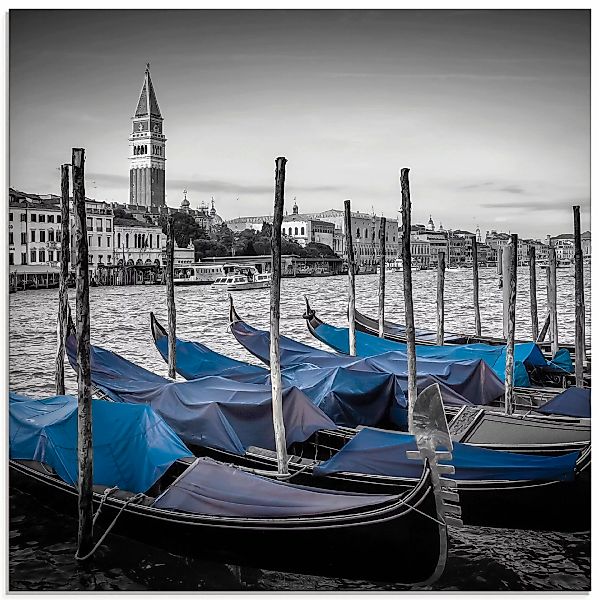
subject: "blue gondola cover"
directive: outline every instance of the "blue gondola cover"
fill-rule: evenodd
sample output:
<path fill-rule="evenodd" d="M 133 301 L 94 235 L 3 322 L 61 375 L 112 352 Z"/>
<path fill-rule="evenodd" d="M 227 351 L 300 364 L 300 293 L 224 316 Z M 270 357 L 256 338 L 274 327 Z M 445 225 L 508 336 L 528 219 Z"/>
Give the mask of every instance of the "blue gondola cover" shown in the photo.
<path fill-rule="evenodd" d="M 489 344 L 478 344 L 434 346 L 424 345 L 416 345 L 417 359 L 455 361 L 482 359 L 491 368 L 501 381 L 504 381 L 506 364 L 506 346 Z M 571 373 L 574 369 L 567 349 L 560 350 L 552 362 L 546 361 L 540 349 L 535 343 L 515 343 L 515 365 L 514 369 L 515 385 L 523 387 L 530 387 L 528 369 L 543 368 L 556 372 Z M 357 356 L 365 357 L 374 356 L 390 352 L 398 352 L 406 356 L 406 344 L 356 331 L 356 348 Z M 341 354 L 349 354 L 349 339 L 348 328 L 336 327 L 326 323 L 320 323 L 315 329 L 315 337 Z"/>
<path fill-rule="evenodd" d="M 526 480 L 571 481 L 574 477 L 575 463 L 580 453 L 574 452 L 555 457 L 524 455 L 481 448 L 455 442 L 452 461 L 447 461 L 455 466 L 456 472 L 451 477 L 458 480 L 508 481 Z M 420 462 L 406 457 L 406 450 L 417 450 L 414 436 L 403 433 L 364 428 L 359 431 L 337 454 L 314 469 L 315 475 L 327 475 L 340 472 L 360 473 L 387 476 L 415 478 L 420 476 L 421 470 Z"/>
<path fill-rule="evenodd" d="M 135 492 L 146 492 L 164 473 L 175 460 L 192 454 L 168 425 L 149 406 L 120 404 L 101 400 L 92 400 L 93 483 Z M 77 430 L 77 399 L 73 396 L 57 396 L 38 400 L 10 393 L 9 398 L 9 419 L 10 459 L 36 460 L 50 465 L 65 482 L 76 486 L 78 477 Z"/>
<path fill-rule="evenodd" d="M 222 464 L 206 458 L 200 458 L 192 465 L 160 496 L 154 501 L 154 507 L 214 516 L 253 518 L 270 518 L 293 517 L 328 514 L 375 505 L 395 497 L 388 496 L 321 490 L 281 482 L 246 472 L 234 467 Z"/>
<path fill-rule="evenodd" d="M 272 417 L 271 386 L 235 381 L 221 377 L 209 377 L 187 382 L 173 382 L 151 372 L 108 350 L 91 346 L 91 370 L 92 382 L 116 401 L 149 405 L 161 416 L 186 443 L 220 449 L 243 455 L 248 446 L 253 445 L 275 450 L 275 444 Z M 283 390 L 283 410 L 287 444 L 306 440 L 316 431 L 322 429 L 335 429 L 336 425 L 296 387 L 289 387 Z M 74 335 L 67 339 L 67 355 L 72 366 L 76 369 L 76 343 Z"/>
<path fill-rule="evenodd" d="M 424 358 L 417 361 L 417 387 L 419 392 L 433 383 L 439 383 L 444 404 L 489 404 L 504 394 L 504 385 L 485 362 L 480 359 L 456 361 Z M 406 355 L 399 352 L 389 352 L 376 356 L 361 358 L 340 355 L 317 349 L 281 335 L 280 340 L 281 363 L 284 368 L 308 364 L 322 368 L 342 367 L 350 373 L 368 372 L 373 373 L 386 373 L 396 375 L 398 383 L 406 393 L 408 386 L 408 367 Z M 232 324 L 231 329 L 237 340 L 252 354 L 267 364 L 269 363 L 269 332 L 258 330 L 243 322 L 239 321 Z"/>
<path fill-rule="evenodd" d="M 537 411 L 542 413 L 568 416 L 582 418 L 591 418 L 591 388 L 585 388 L 569 387 L 563 392 L 557 395 L 553 398 L 537 409 Z"/>

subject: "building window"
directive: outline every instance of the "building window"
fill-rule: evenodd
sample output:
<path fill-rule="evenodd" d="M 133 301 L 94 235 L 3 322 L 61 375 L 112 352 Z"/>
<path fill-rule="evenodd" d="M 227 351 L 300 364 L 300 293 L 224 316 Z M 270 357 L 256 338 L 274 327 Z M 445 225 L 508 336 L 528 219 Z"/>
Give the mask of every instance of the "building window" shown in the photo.
<path fill-rule="evenodd" d="M 99 255 L 98 259 L 98 263 L 101 264 L 103 263 L 103 255 Z"/>
<path fill-rule="evenodd" d="M 93 218 L 91 217 L 87 217 L 86 220 L 86 226 L 88 231 L 92 231 L 93 229 Z"/>
<path fill-rule="evenodd" d="M 109 255 L 108 254 L 107 259 L 108 264 L 111 264 L 111 256 Z"/>
<path fill-rule="evenodd" d="M 40 214 L 39 216 L 39 220 L 40 224 L 41 222 L 45 222 L 46 220 L 45 216 L 44 214 Z"/>
<path fill-rule="evenodd" d="M 31 230 L 31 242 L 36 242 L 36 230 Z"/>
<path fill-rule="evenodd" d="M 304 235 L 305 233 L 305 228 L 303 227 L 301 227 L 301 235 Z"/>
<path fill-rule="evenodd" d="M 40 230 L 39 233 L 39 241 L 43 243 L 45 243 L 46 239 L 46 231 L 44 230 Z"/>
<path fill-rule="evenodd" d="M 21 263 L 22 265 L 26 265 L 27 263 L 27 256 L 26 252 L 22 252 L 21 255 Z"/>
<path fill-rule="evenodd" d="M 125 247 L 128 248 L 129 248 L 129 236 L 128 232 L 125 236 Z"/>
<path fill-rule="evenodd" d="M 298 229 L 296 226 L 294 229 L 294 235 L 298 235 Z"/>
<path fill-rule="evenodd" d="M 48 252 L 48 260 L 51 262 L 55 261 L 54 260 L 54 251 L 50 250 Z"/>
<path fill-rule="evenodd" d="M 92 264 L 93 262 L 93 256 L 91 253 L 89 256 L 89 264 Z"/>
<path fill-rule="evenodd" d="M 51 228 L 48 232 L 48 241 L 50 242 L 54 242 L 54 232 Z"/>
<path fill-rule="evenodd" d="M 41 263 L 45 262 L 46 258 L 45 254 L 45 250 L 41 249 L 39 251 L 39 255 L 38 259 L 40 263 Z"/>
<path fill-rule="evenodd" d="M 61 223 L 61 215 L 57 215 L 56 217 L 56 221 L 57 223 Z"/>
<path fill-rule="evenodd" d="M 9 232 L 9 245 L 14 245 L 13 232 Z"/>
<path fill-rule="evenodd" d="M 35 213 L 31 213 L 31 217 L 30 218 L 31 222 L 36 222 L 37 220 L 37 215 Z"/>
<path fill-rule="evenodd" d="M 106 219 L 106 232 L 112 232 L 112 223 L 110 219 Z"/>
<path fill-rule="evenodd" d="M 9 212 L 9 221 L 11 221 L 12 223 L 13 219 L 13 212 Z"/>
<path fill-rule="evenodd" d="M 27 243 L 27 239 L 26 232 L 21 232 L 21 244 L 23 244 L 23 245 Z"/>
<path fill-rule="evenodd" d="M 58 250 L 56 252 L 56 259 L 59 263 L 61 259 L 61 252 L 62 251 Z"/>
<path fill-rule="evenodd" d="M 56 243 L 61 241 L 61 230 L 57 230 L 55 234 Z"/>
<path fill-rule="evenodd" d="M 361 229 L 357 228 L 357 235 L 356 233 L 358 240 L 360 237 L 360 230 Z"/>
<path fill-rule="evenodd" d="M 31 263 L 35 263 L 36 261 L 36 250 L 34 249 L 32 249 L 30 253 L 30 261 Z"/>
<path fill-rule="evenodd" d="M 14 253 L 10 252 L 12 253 L 9 253 L 9 265 L 14 265 Z M 11 214 L 12 216 L 12 213 Z"/>
<path fill-rule="evenodd" d="M 96 231 L 98 232 L 102 232 L 103 230 L 102 220 L 101 218 L 97 218 L 96 221 Z"/>
<path fill-rule="evenodd" d="M 88 248 L 92 246 L 92 236 L 88 236 Z"/>
<path fill-rule="evenodd" d="M 150 233 L 149 236 L 149 245 L 151 249 L 153 246 L 153 234 Z"/>
<path fill-rule="evenodd" d="M 111 244 L 111 240 L 110 236 L 107 236 L 107 247 L 110 248 Z"/>
<path fill-rule="evenodd" d="M 121 247 L 121 235 L 120 231 L 117 235 L 117 246 L 118 248 Z"/>
<path fill-rule="evenodd" d="M 48 215 L 48 223 L 54 223 L 54 215 Z"/>
<path fill-rule="evenodd" d="M 21 213 L 21 217 L 20 218 L 21 222 L 26 222 L 27 218 L 26 220 L 26 213 Z M 22 263 L 25 264 L 27 263 Z"/>
<path fill-rule="evenodd" d="M 102 246 L 101 242 L 102 238 L 101 236 L 98 236 L 98 247 L 101 248 Z"/>

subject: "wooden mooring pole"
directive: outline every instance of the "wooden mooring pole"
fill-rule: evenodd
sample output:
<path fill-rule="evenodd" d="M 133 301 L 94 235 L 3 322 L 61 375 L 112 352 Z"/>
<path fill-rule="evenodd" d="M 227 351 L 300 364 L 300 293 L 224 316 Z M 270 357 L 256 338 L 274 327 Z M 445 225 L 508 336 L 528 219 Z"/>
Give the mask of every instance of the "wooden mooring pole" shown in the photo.
<path fill-rule="evenodd" d="M 503 302 L 503 336 L 506 341 L 508 338 L 508 326 L 509 316 L 508 318 L 510 299 L 510 287 L 508 283 L 512 266 L 512 251 L 509 247 L 507 250 L 508 243 L 502 250 L 502 260 Z"/>
<path fill-rule="evenodd" d="M 385 269 L 386 247 L 386 218 L 382 216 L 380 220 L 379 241 L 380 250 L 379 265 L 379 315 L 379 337 L 384 338 L 385 300 Z"/>
<path fill-rule="evenodd" d="M 356 356 L 355 312 L 356 308 L 355 297 L 355 266 L 353 245 L 351 225 L 351 201 L 348 199 L 344 201 L 345 219 L 346 252 L 348 267 L 348 274 L 349 286 L 348 290 L 349 306 L 348 312 L 349 324 L 349 352 L 350 356 Z"/>
<path fill-rule="evenodd" d="M 503 264 L 504 262 L 504 255 L 507 255 L 508 268 L 505 272 L 504 279 L 504 289 L 508 289 L 507 324 L 507 338 L 505 362 L 505 412 L 512 415 L 514 408 L 514 354 L 516 319 L 517 268 L 518 234 L 511 234 L 511 243 L 504 247 Z"/>
<path fill-rule="evenodd" d="M 176 379 L 176 316 L 173 275 L 174 271 L 173 265 L 174 261 L 174 229 L 173 216 L 169 216 L 167 220 L 166 264 L 166 291 L 168 319 L 168 376 L 173 379 Z"/>
<path fill-rule="evenodd" d="M 531 312 L 532 334 L 532 340 L 535 341 L 539 338 L 539 329 L 537 305 L 537 286 L 536 263 L 536 251 L 535 246 L 530 246 L 528 249 L 528 256 L 530 279 L 530 300 Z"/>
<path fill-rule="evenodd" d="M 444 318 L 445 314 L 444 301 L 445 269 L 445 252 L 438 252 L 437 275 L 437 299 L 436 303 L 437 311 L 437 334 L 436 343 L 440 346 L 444 344 Z"/>
<path fill-rule="evenodd" d="M 93 456 L 92 433 L 92 404 L 90 358 L 90 331 L 88 251 L 85 198 L 84 172 L 85 152 L 83 148 L 73 148 L 72 153 L 73 198 L 75 218 L 76 274 L 76 318 L 77 340 L 78 388 L 78 511 L 79 519 L 77 557 L 83 557 L 91 551 L 93 540 Z"/>
<path fill-rule="evenodd" d="M 575 268 L 575 365 L 576 387 L 583 387 L 584 383 L 583 378 L 584 364 L 586 359 L 585 350 L 585 312 L 584 293 L 583 270 L 583 257 L 581 241 L 580 206 L 573 206 L 574 222 L 574 240 L 575 252 L 574 256 Z"/>
<path fill-rule="evenodd" d="M 270 370 L 272 393 L 273 422 L 277 455 L 278 473 L 283 475 L 288 473 L 288 459 L 286 443 L 285 425 L 283 417 L 279 327 L 280 315 L 281 261 L 281 229 L 283 217 L 286 158 L 279 156 L 276 160 L 274 213 L 271 237 L 272 267 L 272 276 L 270 298 Z"/>
<path fill-rule="evenodd" d="M 413 433 L 413 412 L 417 397 L 415 332 L 412 287 L 411 254 L 410 244 L 411 240 L 411 206 L 408 168 L 401 168 L 400 179 L 402 199 L 402 247 L 404 296 L 405 310 L 405 322 L 407 346 L 408 388 L 408 432 Z"/>
<path fill-rule="evenodd" d="M 558 351 L 558 332 L 557 309 L 557 295 L 556 256 L 556 251 L 554 247 L 550 247 L 549 250 L 547 289 L 548 307 L 550 315 L 550 325 L 549 330 L 550 334 L 551 350 L 552 356 L 555 356 Z"/>
<path fill-rule="evenodd" d="M 476 335 L 481 337 L 481 322 L 479 300 L 479 286 L 478 263 L 478 254 L 477 241 L 475 235 L 472 238 L 472 249 L 473 271 L 473 298 L 475 317 L 475 325 Z"/>
<path fill-rule="evenodd" d="M 68 288 L 67 284 L 69 264 L 70 242 L 70 237 L 69 176 L 70 164 L 62 164 L 61 169 L 61 254 L 59 280 L 59 300 L 57 330 L 57 349 L 55 375 L 55 385 L 56 395 L 65 395 L 64 370 L 64 357 L 68 326 Z"/>

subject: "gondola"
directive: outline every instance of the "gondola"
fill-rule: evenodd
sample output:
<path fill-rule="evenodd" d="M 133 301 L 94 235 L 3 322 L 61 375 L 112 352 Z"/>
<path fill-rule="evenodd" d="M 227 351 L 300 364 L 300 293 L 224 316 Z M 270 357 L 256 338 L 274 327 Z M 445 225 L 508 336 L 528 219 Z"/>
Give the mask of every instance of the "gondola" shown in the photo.
<path fill-rule="evenodd" d="M 472 473 L 467 465 L 474 463 L 468 457 L 468 447 L 455 462 L 464 523 L 477 525 L 556 529 L 576 529 L 589 527 L 589 512 L 584 509 L 590 498 L 589 483 L 590 441 L 579 444 L 545 445 L 541 454 L 558 455 L 571 451 L 581 451 L 574 464 L 574 476 L 570 481 L 560 480 L 563 476 L 516 473 L 510 457 L 506 457 L 503 471 Z M 327 471 L 327 477 L 321 477 L 320 485 L 356 491 L 373 491 L 405 485 L 412 480 L 408 473 L 391 475 L 395 470 L 370 465 L 370 460 L 363 462 L 359 472 L 346 469 L 341 472 L 324 465 L 333 460 L 337 469 L 342 463 L 339 458 L 353 452 L 354 445 L 367 436 L 375 436 L 363 451 L 370 459 L 380 446 L 388 443 L 387 436 L 392 435 L 392 447 L 396 442 L 391 432 L 372 433 L 373 429 L 367 428 L 358 431 L 345 427 L 318 431 L 306 442 L 290 446 L 291 459 L 290 468 L 303 482 L 315 473 Z M 220 355 L 198 342 L 187 342 L 177 339 L 177 370 L 188 378 L 193 370 L 197 373 L 221 373 L 227 377 L 240 377 L 245 373 L 262 369 Z M 258 468 L 274 467 L 277 458 L 273 450 L 253 446 L 247 448 L 244 455 L 233 458 L 243 464 Z M 474 415 L 473 430 L 459 432 L 459 427 L 467 416 L 463 413 L 453 426 L 458 439 L 473 438 L 479 428 L 493 428 L 499 423 L 489 420 L 482 422 L 482 414 Z M 152 314 L 151 323 L 156 346 L 166 360 L 166 332 Z M 481 466 L 486 459 L 490 468 L 500 459 L 498 453 L 481 451 L 477 461 Z M 521 445 L 519 449 L 535 453 L 540 452 L 539 446 Z M 522 507 L 528 505 L 543 507 L 532 514 L 523 512 Z M 557 437 L 564 433 L 558 420 Z M 193 448 L 195 453 L 207 452 L 207 449 Z M 520 432 L 517 428 L 513 437 L 518 442 Z M 503 445 L 502 449 L 511 450 L 510 445 Z M 396 434 L 397 439 L 403 441 L 402 434 Z M 588 441 L 590 427 L 585 428 Z M 533 467 L 537 457 L 528 465 Z M 566 510 L 570 505 L 575 510 Z"/>
<path fill-rule="evenodd" d="M 454 441 L 474 444 L 482 447 L 543 455 L 554 455 L 575 450 L 582 450 L 591 440 L 591 423 L 589 418 L 572 417 L 561 414 L 550 415 L 537 411 L 524 414 L 504 414 L 495 407 L 470 405 L 466 403 L 458 411 L 445 409 L 447 413 L 454 413 L 448 425 Z M 361 359 L 329 353 L 281 336 L 280 341 L 282 367 L 291 366 L 300 362 L 315 364 L 343 364 L 352 369 L 365 361 L 373 361 L 380 368 L 399 369 L 406 374 L 406 367 L 401 360 L 386 360 L 380 357 Z M 242 321 L 231 303 L 230 310 L 230 329 L 240 344 L 265 364 L 269 364 L 269 333 L 254 328 Z M 492 372 L 489 377 L 495 377 Z"/>
<path fill-rule="evenodd" d="M 450 492 L 444 492 L 436 452 L 432 448 L 434 437 L 441 448 L 445 434 L 432 427 L 425 412 L 422 419 L 424 426 L 415 458 L 420 459 L 421 475 L 410 489 L 391 495 L 360 494 L 322 490 L 275 480 L 206 458 L 177 458 L 171 453 L 169 466 L 150 487 L 142 492 L 113 488 L 121 469 L 104 469 L 101 459 L 110 456 L 110 467 L 115 455 L 101 450 L 107 446 L 124 450 L 119 456 L 120 466 L 132 473 L 137 465 L 148 468 L 144 455 L 127 456 L 127 443 L 131 436 L 131 429 L 116 426 L 115 419 L 123 412 L 144 411 L 146 418 L 154 412 L 149 407 L 94 400 L 94 418 L 100 410 L 113 418 L 104 418 L 102 430 L 94 420 L 94 468 L 105 474 L 102 482 L 94 485 L 93 504 L 100 517 L 94 527 L 103 531 L 116 518 L 112 531 L 179 555 L 189 555 L 269 569 L 415 584 L 432 583 L 442 574 L 446 563 L 448 543 L 447 522 L 460 523 L 452 514 L 460 514 L 460 506 L 449 501 Z M 37 449 L 47 439 L 38 428 L 31 436 L 31 423 L 39 421 L 41 401 L 36 400 L 29 423 L 23 411 L 11 429 L 10 485 L 32 494 L 42 503 L 66 514 L 77 514 L 78 493 L 74 482 L 58 472 L 70 458 L 68 452 L 50 463 L 42 462 Z M 61 423 L 61 438 L 71 450 L 77 443 L 77 402 L 76 398 L 58 397 L 71 403 L 67 428 Z M 152 426 L 160 421 L 163 435 L 155 436 L 153 446 L 147 449 L 148 456 L 165 455 L 160 443 L 165 435 L 175 444 L 174 433 L 165 431 L 165 424 L 154 414 Z M 48 419 L 55 419 L 58 410 L 53 405 Z M 444 457 L 450 457 L 451 444 L 448 439 Z M 21 410 L 27 400 L 20 398 Z M 136 439 L 146 440 L 145 435 L 137 435 Z"/>
<path fill-rule="evenodd" d="M 563 387 L 572 379 L 573 364 L 566 350 L 551 362 L 546 359 L 536 344 L 530 342 L 515 344 L 514 352 L 514 383 L 518 391 L 534 386 L 555 389 Z M 505 345 L 468 344 L 462 345 L 416 345 L 417 360 L 436 359 L 459 361 L 480 358 L 485 361 L 500 379 L 504 382 L 506 350 Z M 338 353 L 349 354 L 348 328 L 333 326 L 322 321 L 311 307 L 306 297 L 306 311 L 304 315 L 311 335 Z M 406 344 L 358 331 L 356 331 L 356 355 L 361 357 L 378 355 L 388 352 L 400 352 L 406 355 Z"/>
<path fill-rule="evenodd" d="M 444 332 L 444 344 L 449 345 L 483 344 L 492 345 L 506 345 L 506 339 L 492 336 L 481 336 Z M 355 309 L 355 322 L 356 330 L 375 336 L 379 335 L 379 321 L 364 314 Z M 385 320 L 384 325 L 384 338 L 393 341 L 406 343 L 406 326 Z M 415 340 L 417 345 L 435 345 L 437 341 L 437 333 L 431 330 L 423 329 L 415 329 Z M 550 342 L 536 341 L 545 358 L 550 361 L 554 358 L 552 352 Z M 554 383 L 563 387 L 574 378 L 567 375 L 555 375 Z M 575 361 L 575 349 L 574 344 L 566 343 L 561 343 L 560 347 L 568 352 L 572 360 Z M 586 348 L 587 374 L 589 375 L 591 368 L 591 352 L 590 347 Z M 532 340 L 516 340 L 516 343 L 530 343 Z"/>

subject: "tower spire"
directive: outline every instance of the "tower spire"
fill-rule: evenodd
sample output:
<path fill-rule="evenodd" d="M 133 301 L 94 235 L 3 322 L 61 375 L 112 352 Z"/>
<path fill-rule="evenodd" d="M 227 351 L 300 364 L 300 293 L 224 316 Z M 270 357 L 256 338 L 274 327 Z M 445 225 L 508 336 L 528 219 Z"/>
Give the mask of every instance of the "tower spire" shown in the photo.
<path fill-rule="evenodd" d="M 143 117 L 152 116 L 161 118 L 161 114 L 153 86 L 150 74 L 150 64 L 149 61 L 146 65 L 144 80 L 134 117 Z"/>

